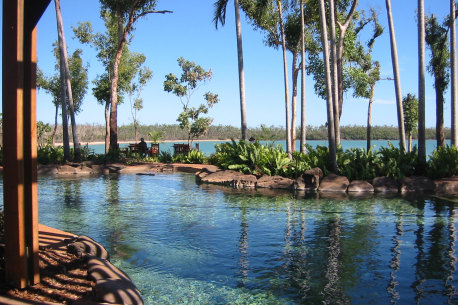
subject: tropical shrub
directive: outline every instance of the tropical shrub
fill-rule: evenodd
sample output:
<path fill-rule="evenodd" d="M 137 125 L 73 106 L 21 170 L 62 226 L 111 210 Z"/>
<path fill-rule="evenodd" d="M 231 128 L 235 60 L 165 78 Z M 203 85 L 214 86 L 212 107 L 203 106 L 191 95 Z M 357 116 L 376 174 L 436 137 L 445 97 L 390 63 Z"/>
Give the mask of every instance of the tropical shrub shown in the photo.
<path fill-rule="evenodd" d="M 309 161 L 309 155 L 296 151 L 292 153 L 292 161 L 290 162 L 288 167 L 286 171 L 286 175 L 287 177 L 296 179 L 297 178 L 301 175 L 307 170 L 311 169 L 311 167 Z"/>
<path fill-rule="evenodd" d="M 206 158 L 203 152 L 196 150 L 192 150 L 185 154 L 184 157 L 184 163 L 193 164 L 201 164 L 205 163 L 206 159 Z"/>
<path fill-rule="evenodd" d="M 308 163 L 312 169 L 317 167 L 323 170 L 324 175 L 328 175 L 331 171 L 331 165 L 329 153 L 329 148 L 325 146 L 318 146 L 314 149 L 309 145 L 307 145 L 306 148 L 307 149 Z"/>
<path fill-rule="evenodd" d="M 47 145 L 41 146 L 38 148 L 37 155 L 37 160 L 39 164 L 58 164 L 63 162 L 64 158 L 64 150 L 62 146 L 55 147 L 49 144 Z"/>
<path fill-rule="evenodd" d="M 418 161 L 417 147 L 415 146 L 411 152 L 406 152 L 402 149 L 396 147 L 390 142 L 388 142 L 388 147 L 381 147 L 379 151 L 379 155 L 378 176 L 387 176 L 399 180 L 406 176 L 410 176 L 415 173 Z"/>
<path fill-rule="evenodd" d="M 288 155 L 282 148 L 280 144 L 279 146 L 275 147 L 270 146 L 265 152 L 265 158 L 261 159 L 265 162 L 261 168 L 264 174 L 271 176 L 276 175 L 284 175 L 288 172 L 286 168 L 290 165 L 291 161 L 288 157 Z"/>
<path fill-rule="evenodd" d="M 159 161 L 163 163 L 171 163 L 173 158 L 171 153 L 168 151 L 161 151 L 159 157 Z"/>
<path fill-rule="evenodd" d="M 427 166 L 427 172 L 429 177 L 433 178 L 437 178 L 450 177 L 458 174 L 458 148 L 455 146 L 449 146 L 445 147 L 438 147 L 438 149 L 434 150 L 430 156 Z"/>
<path fill-rule="evenodd" d="M 345 151 L 339 149 L 337 156 L 338 168 L 340 175 L 346 176 L 350 180 L 369 180 L 375 178 L 377 175 L 377 169 L 379 161 L 378 154 L 373 152 L 371 148 L 367 153 L 364 148 L 358 149 L 353 148 Z"/>

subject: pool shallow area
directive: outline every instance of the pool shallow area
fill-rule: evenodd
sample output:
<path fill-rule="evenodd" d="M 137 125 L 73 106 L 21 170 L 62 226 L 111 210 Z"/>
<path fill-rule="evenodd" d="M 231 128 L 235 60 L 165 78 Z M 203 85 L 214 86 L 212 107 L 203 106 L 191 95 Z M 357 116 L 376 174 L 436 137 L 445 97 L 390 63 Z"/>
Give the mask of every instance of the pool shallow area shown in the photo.
<path fill-rule="evenodd" d="M 417 198 L 413 199 L 374 197 L 365 199 L 329 198 L 282 192 L 263 194 L 253 191 L 242 192 L 226 188 L 196 185 L 193 174 L 175 173 L 152 176 L 130 175 L 117 175 L 90 177 L 67 177 L 39 176 L 40 223 L 81 235 L 88 235 L 103 244 L 110 253 L 112 262 L 129 274 L 142 293 L 146 304 L 385 304 L 389 303 L 410 304 L 458 304 L 456 271 L 457 253 L 457 208 L 453 201 L 436 198 Z"/>

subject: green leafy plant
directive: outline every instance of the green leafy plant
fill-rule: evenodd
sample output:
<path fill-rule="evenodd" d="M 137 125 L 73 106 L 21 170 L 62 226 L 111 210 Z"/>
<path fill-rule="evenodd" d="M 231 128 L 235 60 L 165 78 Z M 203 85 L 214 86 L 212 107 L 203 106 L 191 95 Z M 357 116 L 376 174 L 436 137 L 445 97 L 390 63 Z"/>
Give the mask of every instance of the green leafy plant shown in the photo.
<path fill-rule="evenodd" d="M 427 172 L 429 177 L 436 178 L 450 177 L 458 174 L 458 148 L 455 146 L 448 146 L 446 147 L 438 147 L 438 149 L 434 150 L 430 156 L 427 166 Z"/>
<path fill-rule="evenodd" d="M 172 154 L 168 151 L 161 151 L 159 157 L 159 161 L 163 163 L 171 163 L 173 158 L 172 159 Z"/>
<path fill-rule="evenodd" d="M 201 164 L 205 163 L 206 159 L 206 158 L 203 152 L 196 150 L 191 150 L 186 154 L 184 159 L 184 163 L 193 164 Z"/>
<path fill-rule="evenodd" d="M 379 153 L 380 163 L 379 161 L 378 171 L 377 175 L 382 176 L 386 176 L 391 177 L 397 180 L 401 179 L 406 176 L 410 176 L 414 174 L 417 166 L 418 160 L 417 147 L 415 146 L 411 152 L 406 152 L 402 149 L 394 147 L 394 145 L 390 142 L 388 142 L 388 147 L 381 147 Z"/>
<path fill-rule="evenodd" d="M 37 156 L 37 160 L 39 164 L 59 164 L 63 162 L 64 158 L 64 151 L 62 146 L 55 147 L 49 144 L 39 147 L 38 146 Z"/>
<path fill-rule="evenodd" d="M 364 148 L 358 149 L 353 148 L 345 151 L 339 150 L 337 157 L 339 173 L 344 176 L 345 176 L 350 180 L 369 180 L 375 178 L 377 175 L 377 168 L 379 161 L 378 154 L 373 152 L 371 148 L 367 153 Z"/>

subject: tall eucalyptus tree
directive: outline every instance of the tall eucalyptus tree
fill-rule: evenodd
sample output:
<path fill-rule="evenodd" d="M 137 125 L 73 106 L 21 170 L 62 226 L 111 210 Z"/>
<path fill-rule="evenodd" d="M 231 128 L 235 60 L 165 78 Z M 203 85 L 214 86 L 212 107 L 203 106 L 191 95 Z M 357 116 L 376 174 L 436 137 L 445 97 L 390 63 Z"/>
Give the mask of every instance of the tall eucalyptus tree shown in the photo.
<path fill-rule="evenodd" d="M 405 134 L 404 123 L 404 118 L 402 104 L 401 86 L 398 62 L 398 57 L 394 26 L 391 8 L 391 0 L 386 0 L 386 6 L 388 18 L 390 37 L 391 52 L 392 60 L 393 71 L 395 83 L 395 87 L 397 110 L 398 126 L 400 145 L 400 147 L 404 152 L 406 148 Z"/>
<path fill-rule="evenodd" d="M 235 18 L 236 29 L 238 61 L 239 83 L 240 106 L 241 116 L 241 135 L 243 140 L 247 140 L 247 129 L 246 106 L 245 83 L 243 56 L 242 34 L 241 25 L 239 0 L 234 0 Z M 225 24 L 226 14 L 226 8 L 229 0 L 219 0 L 214 3 L 215 8 L 214 17 L 215 27 L 218 28 L 218 23 Z"/>
<path fill-rule="evenodd" d="M 106 10 L 116 18 L 118 27 L 118 36 L 114 60 L 112 63 L 112 74 L 110 88 L 110 150 L 117 150 L 118 147 L 117 118 L 118 92 L 119 68 L 123 51 L 130 35 L 131 35 L 134 28 L 134 24 L 141 18 L 149 14 L 155 13 L 159 13 L 163 14 L 172 12 L 167 10 L 155 10 L 157 0 L 133 0 L 129 1 L 121 0 L 100 0 L 102 6 L 102 10 Z"/>
<path fill-rule="evenodd" d="M 457 62 L 456 39 L 456 9 L 455 0 L 450 0 L 450 30 L 451 28 L 450 37 L 450 50 L 451 58 L 450 56 L 451 68 L 451 130 L 451 142 L 452 146 L 458 146 L 458 129 L 457 124 L 458 116 L 457 109 L 458 105 L 457 70 Z"/>
<path fill-rule="evenodd" d="M 418 58 L 419 70 L 419 88 L 418 111 L 418 155 L 419 165 L 421 168 L 421 172 L 425 171 L 426 161 L 426 147 L 425 124 L 425 25 L 424 4 L 424 0 L 418 0 L 418 50 L 419 54 Z"/>
<path fill-rule="evenodd" d="M 76 123 L 73 99 L 72 92 L 71 82 L 71 78 L 68 60 L 67 49 L 64 32 L 63 22 L 62 17 L 60 5 L 60 0 L 54 0 L 55 4 L 57 25 L 58 37 L 58 41 L 60 53 L 60 63 L 62 92 L 63 114 L 66 110 L 67 98 L 70 113 L 73 141 L 74 153 L 74 157 L 75 161 L 79 162 L 81 158 L 81 154 L 79 144 L 76 127 Z M 69 154 L 68 143 L 64 143 L 64 159 L 68 160 Z M 67 133 L 66 137 L 68 137 L 68 130 L 65 126 L 65 132 Z"/>

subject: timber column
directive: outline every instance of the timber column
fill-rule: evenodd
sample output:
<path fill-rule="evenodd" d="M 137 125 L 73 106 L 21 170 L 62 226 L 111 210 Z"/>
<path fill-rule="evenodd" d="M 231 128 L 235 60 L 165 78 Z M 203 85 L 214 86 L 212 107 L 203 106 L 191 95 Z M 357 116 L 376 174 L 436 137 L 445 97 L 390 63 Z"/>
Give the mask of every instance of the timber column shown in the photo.
<path fill-rule="evenodd" d="M 3 119 L 4 209 L 6 278 L 7 282 L 19 288 L 38 283 L 40 279 L 38 264 L 38 207 L 37 184 L 37 150 L 36 127 L 36 30 L 35 25 L 49 1 L 31 0 L 8 0 L 3 2 L 3 38 L 2 103 Z M 44 7 L 41 11 L 37 7 Z"/>

